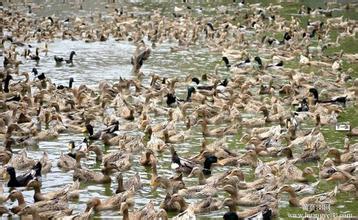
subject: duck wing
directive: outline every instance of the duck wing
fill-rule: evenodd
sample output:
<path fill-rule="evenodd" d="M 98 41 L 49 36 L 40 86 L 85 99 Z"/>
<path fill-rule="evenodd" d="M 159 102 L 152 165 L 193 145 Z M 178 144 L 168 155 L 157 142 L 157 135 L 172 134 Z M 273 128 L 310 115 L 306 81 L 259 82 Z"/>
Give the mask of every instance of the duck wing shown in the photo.
<path fill-rule="evenodd" d="M 16 179 L 19 184 L 19 186 L 26 186 L 30 180 L 32 180 L 34 177 L 31 172 L 24 174 L 16 177 Z"/>
<path fill-rule="evenodd" d="M 65 58 L 59 57 L 55 55 L 54 58 L 54 59 L 56 62 L 57 63 L 61 63 L 65 60 L 63 59 Z"/>

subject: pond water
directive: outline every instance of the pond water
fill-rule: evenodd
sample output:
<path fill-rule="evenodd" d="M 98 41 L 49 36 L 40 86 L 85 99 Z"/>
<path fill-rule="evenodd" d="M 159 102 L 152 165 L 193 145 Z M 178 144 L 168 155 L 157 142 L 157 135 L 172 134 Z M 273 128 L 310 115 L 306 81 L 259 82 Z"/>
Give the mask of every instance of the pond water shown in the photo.
<path fill-rule="evenodd" d="M 128 79 L 134 78 L 131 72 L 130 59 L 135 49 L 135 45 L 129 41 L 116 41 L 112 38 L 106 41 L 100 42 L 86 43 L 82 41 L 58 40 L 48 43 L 49 52 L 47 56 L 41 54 L 41 61 L 37 67 L 39 72 L 43 72 L 54 82 L 58 84 L 67 84 L 69 77 L 75 78 L 74 87 L 84 84 L 95 89 L 102 79 L 112 83 L 116 82 L 120 77 Z M 194 45 L 183 51 L 171 52 L 171 47 L 176 46 L 176 43 L 165 42 L 153 48 L 150 58 L 146 61 L 142 69 L 144 75 L 144 84 L 148 84 L 150 74 L 154 73 L 164 77 L 179 77 L 183 80 L 186 75 L 200 76 L 205 73 L 213 73 L 215 65 L 220 64 L 218 71 L 223 77 L 231 75 L 221 62 L 221 51 L 216 52 L 200 45 Z M 52 0 L 40 1 L 32 1 L 43 6 L 39 8 L 33 7 L 34 16 L 47 16 L 54 15 L 64 18 L 71 16 L 87 16 L 91 14 L 96 17 L 100 13 L 104 16 L 115 7 L 122 7 L 132 13 L 146 14 L 158 9 L 169 16 L 174 7 L 182 5 L 181 1 L 123 1 L 112 3 L 105 1 L 86 0 L 82 2 L 81 10 L 78 3 Z M 62 133 L 57 140 L 49 141 L 42 141 L 36 146 L 28 147 L 28 155 L 33 158 L 40 158 L 43 151 L 47 151 L 53 163 L 52 171 L 42 178 L 42 191 L 46 192 L 58 189 L 64 185 L 72 182 L 72 171 L 66 173 L 58 169 L 56 164 L 61 152 L 67 152 L 67 144 L 71 139 L 79 143 L 84 138 L 84 134 Z M 133 176 L 137 171 L 140 175 L 144 186 L 135 194 L 135 208 L 142 207 L 153 199 L 157 208 L 166 194 L 160 187 L 155 193 L 151 189 L 149 183 L 151 175 L 151 170 L 145 168 L 138 163 L 140 155 L 134 155 L 132 169 L 123 173 L 125 178 Z M 112 194 L 116 187 L 115 179 L 113 177 L 112 184 L 108 185 L 81 185 L 80 199 L 75 203 L 70 203 L 71 208 L 77 211 L 84 211 L 87 200 L 94 197 L 106 198 Z M 315 8 L 324 6 L 325 1 L 309 1 L 273 1 L 273 3 L 282 5 L 284 8 L 280 12 L 282 16 L 288 18 L 295 15 L 302 23 L 307 22 L 307 17 L 297 16 L 296 13 L 302 4 Z M 191 156 L 193 152 L 199 152 L 202 139 L 201 129 L 196 126 L 191 137 L 186 143 L 174 145 L 180 156 L 187 157 Z M 228 12 L 231 13 L 232 1 L 196 1 L 191 4 L 193 8 L 202 10 L 202 14 L 198 12 L 195 16 L 217 16 L 214 18 L 220 19 L 215 10 L 220 6 L 228 6 Z M 358 217 L 357 201 L 355 197 L 345 193 L 340 193 L 337 197 L 337 205 L 332 208 L 332 212 L 341 213 L 349 213 Z M 345 134 L 334 130 L 334 126 L 323 126 L 322 128 L 327 142 L 330 147 L 342 148 Z M 354 127 L 358 126 L 358 112 L 355 103 L 349 103 L 345 110 L 340 116 L 338 120 L 342 122 L 347 121 Z M 340 47 L 326 50 L 327 54 L 343 50 L 349 53 L 358 53 L 358 45 L 356 39 L 348 38 L 341 41 Z M 174 173 L 170 169 L 170 155 L 169 151 L 158 156 L 158 168 L 159 174 L 169 177 Z M 301 209 L 289 207 L 287 200 L 287 195 L 283 195 L 280 204 L 279 219 L 287 219 L 287 213 L 303 213 Z M 53 56 L 67 56 L 71 50 L 76 51 L 74 66 L 63 65 L 59 67 L 54 64 Z M 243 144 L 239 142 L 242 135 L 240 131 L 237 135 L 227 137 L 231 149 L 243 149 Z M 357 6 L 347 11 L 337 11 L 333 15 L 353 19 L 358 19 Z M 221 219 L 226 210 L 221 210 L 208 214 L 198 215 L 198 219 Z M 95 218 L 102 219 L 121 216 L 119 212 L 107 211 L 95 214 Z M 358 62 L 351 63 L 343 62 L 343 71 L 353 67 L 353 80 L 358 76 Z M 100 170 L 100 164 L 95 162 L 93 153 L 83 164 L 94 170 Z M 20 66 L 20 71 L 30 71 L 35 65 L 34 61 L 23 60 L 24 64 Z M 334 184 L 322 181 L 318 189 L 323 192 L 328 189 L 332 189 Z M 32 203 L 33 191 L 24 190 L 26 202 Z M 188 186 L 197 184 L 197 179 L 184 177 L 184 181 Z M 297 60 L 288 61 L 286 66 L 292 68 L 298 68 Z M 11 5 L 23 9 L 25 14 L 26 9 L 21 2 L 14 1 Z M 249 178 L 253 178 L 252 168 L 243 168 Z M 32 47 L 44 48 L 44 43 L 31 42 Z M 111 147 L 103 146 L 106 153 L 115 149 Z M 215 168 L 214 173 L 221 172 L 228 168 Z M 266 6 L 272 1 L 256 1 Z M 312 128 L 313 124 L 303 124 L 306 129 Z M 330 32 L 330 36 L 334 39 L 338 32 Z M 179 96 L 185 97 L 183 91 L 179 91 Z M 351 143 L 356 143 L 357 139 L 353 138 Z M 219 197 L 224 198 L 226 194 L 222 193 Z M 164 119 L 156 118 L 157 123 Z M 14 148 L 15 152 L 20 151 L 20 148 Z M 311 71 L 318 70 L 313 68 L 305 71 Z M 249 113 L 244 117 L 253 117 Z M 305 164 L 312 166 L 318 166 L 315 164 Z M 1 64 L 4 58 L 0 57 Z M 10 3 L 4 3 L 5 7 Z M 9 190 L 5 186 L 5 192 Z M 187 200 L 193 202 L 198 200 Z"/>

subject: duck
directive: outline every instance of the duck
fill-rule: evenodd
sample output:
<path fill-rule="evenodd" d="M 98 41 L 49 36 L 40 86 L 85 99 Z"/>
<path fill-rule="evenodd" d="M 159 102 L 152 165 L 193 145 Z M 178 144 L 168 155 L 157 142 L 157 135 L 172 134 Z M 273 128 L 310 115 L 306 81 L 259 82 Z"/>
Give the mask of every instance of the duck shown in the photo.
<path fill-rule="evenodd" d="M 124 192 L 117 194 L 114 195 L 106 199 L 102 200 L 97 197 L 92 198 L 86 202 L 86 212 L 93 208 L 94 211 L 104 211 L 108 210 L 119 211 L 123 202 L 127 202 L 131 207 L 133 204 L 133 198 L 134 190 L 131 189 Z"/>
<path fill-rule="evenodd" d="M 27 154 L 26 150 L 24 149 L 18 154 L 13 156 L 9 162 L 9 166 L 10 165 L 17 169 L 21 170 L 26 169 L 35 165 L 36 163 L 36 161 L 35 160 L 28 157 Z"/>
<path fill-rule="evenodd" d="M 112 163 L 107 163 L 107 165 L 103 168 L 102 168 L 101 172 L 97 172 L 87 169 L 83 168 L 75 167 L 74 171 L 73 176 L 74 181 L 79 180 L 80 182 L 93 183 L 98 183 L 102 184 L 111 183 L 110 171 L 114 169 L 118 170 L 116 164 Z"/>
<path fill-rule="evenodd" d="M 89 146 L 87 150 L 89 152 L 93 151 L 96 155 L 96 162 L 102 162 L 103 160 L 103 153 L 99 146 L 95 145 L 93 145 L 93 144 Z"/>
<path fill-rule="evenodd" d="M 250 188 L 247 190 L 243 192 L 238 191 L 238 187 L 231 185 L 225 185 L 222 189 L 230 194 L 230 198 L 234 200 L 237 205 L 244 206 L 256 206 L 266 202 L 271 199 L 270 192 L 266 192 L 265 186 L 263 188 L 265 191 L 264 193 L 263 190 L 259 190 L 259 188 Z"/>
<path fill-rule="evenodd" d="M 66 201 L 62 200 L 54 199 L 55 200 L 42 201 L 32 204 L 30 207 L 37 210 L 38 213 L 51 211 L 52 212 L 61 210 L 62 211 L 66 212 L 67 215 L 72 213 L 72 209 L 68 209 L 68 204 Z M 16 190 L 12 190 L 8 196 L 7 200 L 11 200 L 12 201 L 17 200 L 18 204 L 18 205 L 12 208 L 11 209 L 12 212 L 16 214 L 20 214 L 25 215 L 29 213 L 21 212 L 24 208 L 28 207 L 27 206 L 24 197 L 22 193 L 22 192 Z"/>
<path fill-rule="evenodd" d="M 235 209 L 237 208 L 233 208 L 234 211 L 231 211 L 227 212 L 223 215 L 223 219 L 226 220 L 241 219 L 246 220 L 257 219 L 268 220 L 272 219 L 273 213 L 271 209 L 269 207 L 265 206 L 258 206 L 260 207 L 256 207 L 242 211 L 237 212 Z"/>
<path fill-rule="evenodd" d="M 45 194 L 41 193 L 41 183 L 37 178 L 33 178 L 35 179 L 30 180 L 27 185 L 26 187 L 29 188 L 33 188 L 34 190 L 34 195 L 33 197 L 35 202 L 49 200 L 59 199 L 61 200 L 74 199 L 79 197 L 79 185 L 80 185 L 79 181 L 73 182 L 73 184 L 70 184 L 57 191 L 52 191 Z"/>
<path fill-rule="evenodd" d="M 55 55 L 54 57 L 54 61 L 55 60 L 57 65 L 59 65 L 63 63 L 64 61 L 68 64 L 73 64 L 73 56 L 77 54 L 76 53 L 75 51 L 71 51 L 70 54 L 69 59 L 64 59 L 63 57 L 59 57 Z"/>
<path fill-rule="evenodd" d="M 179 157 L 176 151 L 172 145 L 171 149 L 172 159 L 171 168 L 176 170 L 178 172 L 190 173 L 192 170 L 197 164 L 194 162 L 184 158 Z"/>
<path fill-rule="evenodd" d="M 112 163 L 117 167 L 117 170 L 122 172 L 130 169 L 132 165 L 133 156 L 129 153 L 126 153 L 122 151 L 116 151 L 118 152 L 113 152 L 106 154 L 103 158 L 102 164 L 106 167 L 108 165 Z"/>
<path fill-rule="evenodd" d="M 2 164 L 3 165 L 7 164 L 11 159 L 12 155 L 12 151 L 11 146 L 15 141 L 11 138 L 12 139 L 8 139 L 4 141 L 4 148 L 2 149 L 0 149 L 0 161 Z"/>
<path fill-rule="evenodd" d="M 303 153 L 302 154 L 299 158 L 294 158 L 293 156 L 292 149 L 287 147 L 285 147 L 279 151 L 278 156 L 285 155 L 287 159 L 292 161 L 294 164 L 298 163 L 315 162 L 321 159 L 316 149 L 305 148 Z"/>
<path fill-rule="evenodd" d="M 41 172 L 42 174 L 46 174 L 50 172 L 52 167 L 52 163 L 48 156 L 48 154 L 45 150 L 43 153 L 42 159 L 41 157 L 40 162 L 42 166 Z"/>
<path fill-rule="evenodd" d="M 310 177 L 316 177 L 314 171 L 312 167 L 305 167 L 303 170 L 303 171 L 296 166 L 290 161 L 286 160 L 281 166 L 280 175 L 288 180 L 290 180 L 298 182 L 308 182 L 310 181 Z"/>
<path fill-rule="evenodd" d="M 28 183 L 28 182 L 36 177 L 41 177 L 41 170 L 42 166 L 40 162 L 38 162 L 38 163 L 34 165 L 30 171 L 20 176 L 16 176 L 16 172 L 14 168 L 10 166 L 6 168 L 6 174 L 9 175 L 10 178 L 7 184 L 8 187 L 25 187 Z"/>
<path fill-rule="evenodd" d="M 352 153 L 348 151 L 348 152 L 341 153 L 338 149 L 334 148 L 331 148 L 328 150 L 327 157 L 332 157 L 334 158 L 333 163 L 334 161 L 335 165 L 340 165 L 342 163 L 346 163 L 357 162 L 353 160 L 355 159 L 354 158 Z"/>
<path fill-rule="evenodd" d="M 140 164 L 143 166 L 152 166 L 152 161 L 156 159 L 154 159 L 155 155 L 154 157 L 154 152 L 152 150 L 148 149 L 144 151 L 141 156 L 140 160 Z"/>
<path fill-rule="evenodd" d="M 288 192 L 289 194 L 289 202 L 291 206 L 298 207 L 302 207 L 306 209 L 308 208 L 307 212 L 308 211 L 311 211 L 316 209 L 318 207 L 314 207 L 324 204 L 331 204 L 331 205 L 336 203 L 336 196 L 338 189 L 337 185 L 334 190 L 330 192 L 327 192 L 311 196 L 304 197 L 300 199 L 297 198 L 297 195 L 293 187 L 288 185 L 283 185 L 285 186 L 280 187 L 278 191 L 279 193 L 284 192 Z"/>
<path fill-rule="evenodd" d="M 130 204 L 127 203 L 129 202 L 123 202 L 121 205 L 120 212 L 122 213 L 123 217 L 124 220 L 134 220 L 147 219 L 151 220 L 158 219 L 167 220 L 168 218 L 166 211 L 163 209 L 162 209 L 158 211 L 155 210 L 154 205 L 152 201 L 151 201 L 145 205 L 141 210 L 137 210 L 131 213 L 128 210 Z"/>
<path fill-rule="evenodd" d="M 39 220 L 55 218 L 62 217 L 64 217 L 70 214 L 72 214 L 73 209 L 55 210 L 47 210 L 39 212 L 38 210 L 41 209 L 42 211 L 42 209 L 37 207 L 31 206 L 27 206 L 17 213 L 20 216 L 24 216 L 31 215 L 33 219 L 39 219 Z"/>
<path fill-rule="evenodd" d="M 85 158 L 86 156 L 85 152 L 81 151 L 77 151 L 76 154 L 76 159 L 75 159 L 70 156 L 66 154 L 61 153 L 60 157 L 57 163 L 57 165 L 61 170 L 66 171 L 74 170 L 77 167 L 81 167 L 81 163 L 80 162 L 81 158 Z"/>
<path fill-rule="evenodd" d="M 160 207 L 168 212 L 181 212 L 185 211 L 188 207 L 188 205 L 182 196 L 180 196 L 176 194 L 172 195 L 168 193 L 167 192 L 165 199 L 164 197 L 164 201 L 161 202 Z"/>
<path fill-rule="evenodd" d="M 124 183 L 123 182 L 123 177 L 122 173 L 119 173 L 116 178 L 118 184 L 117 188 L 115 192 L 116 194 L 124 192 L 129 189 L 132 188 L 137 191 L 138 190 L 142 187 L 141 180 L 141 179 L 138 173 L 137 173 L 132 177 L 129 179 Z"/>
<path fill-rule="evenodd" d="M 153 173 L 150 184 L 152 188 L 152 190 L 154 190 L 159 186 L 163 187 L 166 191 L 167 193 L 172 194 L 177 192 L 180 190 L 185 188 L 185 184 L 183 180 L 182 179 L 182 175 L 177 175 L 173 177 L 167 178 L 163 176 L 158 176 L 156 173 L 156 168 L 154 168 L 153 171 Z"/>
<path fill-rule="evenodd" d="M 340 104 L 344 106 L 346 105 L 347 101 L 348 101 L 347 96 L 341 96 L 335 97 L 329 100 L 320 100 L 319 97 L 318 90 L 315 88 L 310 88 L 309 91 L 313 96 L 314 100 L 314 104 L 319 103 L 327 103 L 336 104 Z"/>

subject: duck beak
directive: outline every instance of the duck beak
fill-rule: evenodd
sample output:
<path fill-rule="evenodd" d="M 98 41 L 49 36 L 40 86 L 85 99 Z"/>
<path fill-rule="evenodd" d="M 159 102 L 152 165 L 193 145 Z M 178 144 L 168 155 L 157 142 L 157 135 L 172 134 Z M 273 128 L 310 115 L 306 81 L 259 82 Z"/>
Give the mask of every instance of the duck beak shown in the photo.
<path fill-rule="evenodd" d="M 153 179 L 150 183 L 150 185 L 152 189 L 152 191 L 155 191 L 157 189 L 158 185 L 159 184 L 155 181 Z"/>
<path fill-rule="evenodd" d="M 68 144 L 67 146 L 68 150 L 70 150 L 71 152 L 72 148 L 71 144 Z"/>
<path fill-rule="evenodd" d="M 3 179 L 6 180 L 8 179 L 8 174 L 9 173 L 5 172 L 3 174 Z"/>

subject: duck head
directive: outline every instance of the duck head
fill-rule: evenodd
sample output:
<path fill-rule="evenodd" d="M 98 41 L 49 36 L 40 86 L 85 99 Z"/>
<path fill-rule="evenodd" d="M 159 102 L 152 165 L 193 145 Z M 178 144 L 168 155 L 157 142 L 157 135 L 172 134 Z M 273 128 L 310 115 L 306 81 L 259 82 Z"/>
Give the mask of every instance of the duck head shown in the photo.
<path fill-rule="evenodd" d="M 209 158 L 208 156 L 204 162 L 204 164 L 203 173 L 206 175 L 210 175 L 211 173 L 211 166 L 212 164 L 217 162 L 218 160 L 216 156 L 209 156 Z"/>
<path fill-rule="evenodd" d="M 187 90 L 187 99 L 185 100 L 190 101 L 191 99 L 191 97 L 193 93 L 195 94 L 196 93 L 196 89 L 192 86 L 189 86 Z"/>
<path fill-rule="evenodd" d="M 16 172 L 14 168 L 15 167 L 10 167 L 12 166 L 6 168 L 6 173 L 4 173 L 4 178 L 5 180 L 7 176 L 5 175 L 9 175 L 10 177 L 10 179 L 15 178 L 16 178 Z"/>
<path fill-rule="evenodd" d="M 309 93 L 313 95 L 315 102 L 317 102 L 319 98 L 318 92 L 316 88 L 310 88 L 309 91 Z"/>
<path fill-rule="evenodd" d="M 93 136 L 94 132 L 94 129 L 92 125 L 88 123 L 88 124 L 85 125 L 86 129 L 86 130 L 90 136 Z"/>
<path fill-rule="evenodd" d="M 167 98 L 166 102 L 168 106 L 170 106 L 176 102 L 176 96 L 174 94 L 170 93 L 169 92 L 166 96 Z"/>
<path fill-rule="evenodd" d="M 35 172 L 34 176 L 38 176 L 39 177 L 41 176 L 42 164 L 39 160 L 32 168 L 32 172 L 33 171 Z"/>
<path fill-rule="evenodd" d="M 27 185 L 27 188 L 39 188 L 41 187 L 41 183 L 37 178 L 33 178 L 35 179 L 30 180 Z"/>
<path fill-rule="evenodd" d="M 258 63 L 259 67 L 262 67 L 263 65 L 262 61 L 260 57 L 257 56 L 253 59 Z"/>
<path fill-rule="evenodd" d="M 68 88 L 72 89 L 73 84 L 74 80 L 74 78 L 72 77 L 70 77 L 69 82 L 69 87 Z"/>
<path fill-rule="evenodd" d="M 104 168 L 102 168 L 101 172 L 106 175 L 109 175 L 110 174 L 111 170 L 119 170 L 118 166 L 114 163 L 105 163 L 104 166 Z"/>
<path fill-rule="evenodd" d="M 226 67 L 228 68 L 232 67 L 231 66 L 227 57 L 225 55 L 224 57 L 223 55 L 222 60 L 225 64 Z"/>
<path fill-rule="evenodd" d="M 71 152 L 72 151 L 75 149 L 75 143 L 72 139 L 68 144 L 68 148 Z"/>
<path fill-rule="evenodd" d="M 196 83 L 196 85 L 199 85 L 200 81 L 197 77 L 193 77 L 192 80 L 192 82 Z"/>
<path fill-rule="evenodd" d="M 278 156 L 282 156 L 283 155 L 287 157 L 288 159 L 292 159 L 293 157 L 292 150 L 290 148 L 286 147 L 287 148 L 283 148 L 278 154 Z"/>
<path fill-rule="evenodd" d="M 239 218 L 236 212 L 234 211 L 228 211 L 230 212 L 226 212 L 223 217 L 224 220 L 239 220 Z"/>
<path fill-rule="evenodd" d="M 74 55 L 76 55 L 76 52 L 75 51 L 71 51 L 70 56 L 70 60 L 72 60 Z"/>
<path fill-rule="evenodd" d="M 97 197 L 91 199 L 87 202 L 86 207 L 86 212 L 87 212 L 92 208 L 94 208 L 100 205 L 101 204 L 101 200 Z"/>
<path fill-rule="evenodd" d="M 23 195 L 20 191 L 16 190 L 12 190 L 14 191 L 11 191 L 6 200 L 7 202 L 7 200 L 11 200 L 13 202 L 16 200 L 23 200 Z"/>

